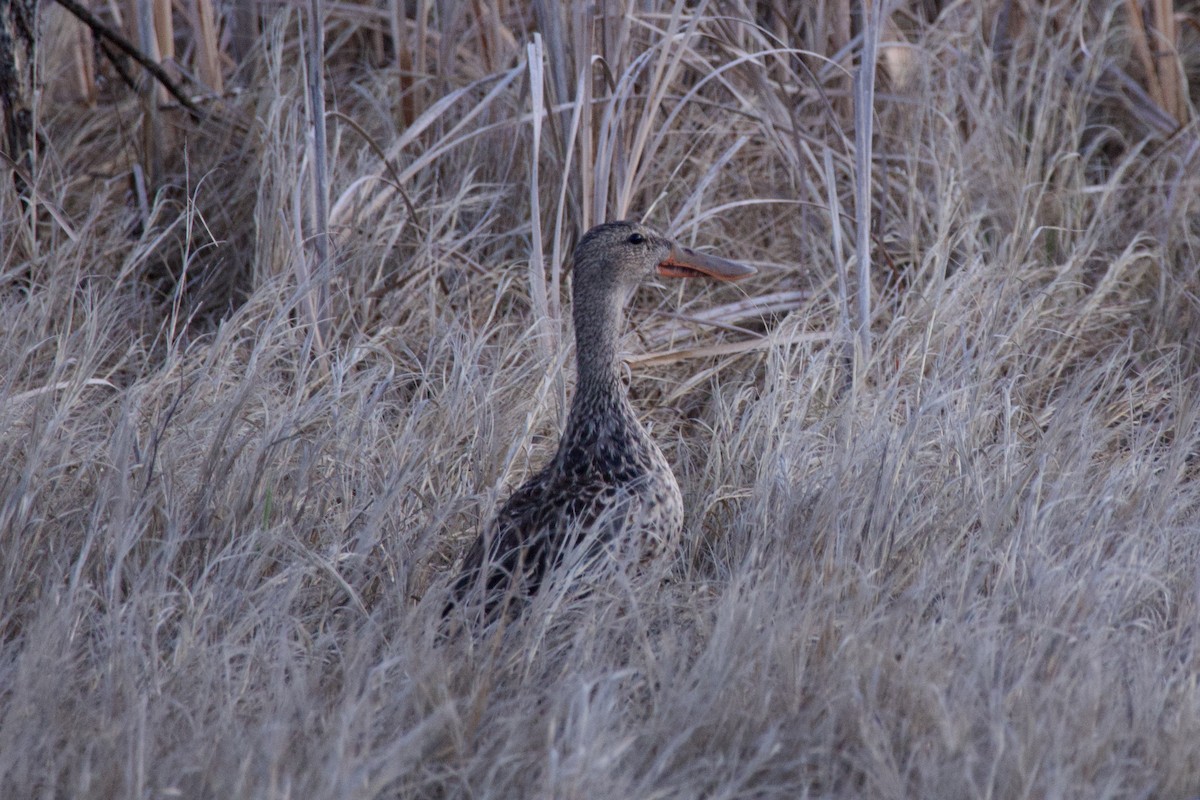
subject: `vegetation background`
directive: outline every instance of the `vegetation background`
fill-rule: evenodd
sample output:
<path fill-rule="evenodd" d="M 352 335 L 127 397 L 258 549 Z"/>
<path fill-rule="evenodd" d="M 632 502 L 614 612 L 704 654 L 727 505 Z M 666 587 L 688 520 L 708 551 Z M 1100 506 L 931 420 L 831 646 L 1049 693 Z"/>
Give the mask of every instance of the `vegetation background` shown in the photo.
<path fill-rule="evenodd" d="M 0 791 L 5 798 L 769 798 L 1194 798 L 1200 795 L 1200 256 L 1200 6 L 1181 0 L 890 2 L 874 12 L 848 0 L 657 0 L 561 4 L 548 0 L 262 3 L 91 2 L 97 20 L 158 61 L 193 112 L 114 45 L 50 2 L 40 8 L 36 152 L 0 189 Z M 552 449 L 571 385 L 567 256 L 582 228 L 629 214 L 761 271 L 739 286 L 649 285 L 631 309 L 630 389 L 678 474 L 687 502 L 686 542 L 666 584 L 630 580 L 562 607 L 540 607 L 499 637 L 437 641 L 437 625 L 454 561 L 499 499 Z"/>

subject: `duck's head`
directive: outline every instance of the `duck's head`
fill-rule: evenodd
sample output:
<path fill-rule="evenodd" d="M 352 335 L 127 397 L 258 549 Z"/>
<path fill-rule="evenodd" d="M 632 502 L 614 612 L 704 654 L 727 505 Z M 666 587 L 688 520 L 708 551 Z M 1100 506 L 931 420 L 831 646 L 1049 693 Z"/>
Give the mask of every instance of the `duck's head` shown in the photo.
<path fill-rule="evenodd" d="M 636 286 L 654 274 L 674 278 L 702 277 L 725 281 L 737 280 L 756 273 L 754 268 L 732 261 L 695 251 L 662 236 L 639 222 L 628 220 L 601 224 L 589 230 L 578 243 L 574 256 L 575 285 L 577 290 L 583 286 L 599 291 L 627 296 Z"/>

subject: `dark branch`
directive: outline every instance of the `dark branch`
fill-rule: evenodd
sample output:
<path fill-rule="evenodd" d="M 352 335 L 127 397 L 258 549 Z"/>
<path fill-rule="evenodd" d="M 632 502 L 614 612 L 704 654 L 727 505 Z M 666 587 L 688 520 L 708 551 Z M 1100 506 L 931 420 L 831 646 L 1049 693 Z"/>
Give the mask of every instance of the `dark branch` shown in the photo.
<path fill-rule="evenodd" d="M 124 53 L 142 66 L 198 121 L 203 121 L 207 115 L 190 100 L 160 65 L 145 55 L 119 33 L 113 30 L 74 0 L 56 0 L 59 4 L 89 27 L 95 35 L 110 42 Z"/>

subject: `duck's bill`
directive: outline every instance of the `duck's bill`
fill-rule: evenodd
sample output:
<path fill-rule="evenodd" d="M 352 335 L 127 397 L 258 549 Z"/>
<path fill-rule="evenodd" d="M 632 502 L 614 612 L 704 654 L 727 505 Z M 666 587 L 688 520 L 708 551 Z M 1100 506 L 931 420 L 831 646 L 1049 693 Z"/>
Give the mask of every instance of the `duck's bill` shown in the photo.
<path fill-rule="evenodd" d="M 718 257 L 698 252 L 686 247 L 675 245 L 666 259 L 657 266 L 658 273 L 664 277 L 683 278 L 703 277 L 725 281 L 738 280 L 754 274 L 758 271 L 750 266 Z"/>

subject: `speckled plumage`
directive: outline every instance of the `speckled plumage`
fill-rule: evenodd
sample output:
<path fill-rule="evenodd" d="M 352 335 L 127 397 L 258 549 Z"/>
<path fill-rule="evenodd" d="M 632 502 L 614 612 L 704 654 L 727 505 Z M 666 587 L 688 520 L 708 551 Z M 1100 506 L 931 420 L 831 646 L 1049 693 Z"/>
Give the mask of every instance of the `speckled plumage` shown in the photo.
<path fill-rule="evenodd" d="M 467 553 L 462 572 L 453 586 L 450 607 L 465 603 L 474 591 L 489 619 L 507 601 L 535 594 L 552 571 L 560 567 L 584 570 L 602 569 L 604 564 L 637 565 L 672 550 L 682 529 L 683 503 L 677 481 L 663 454 L 636 417 L 621 379 L 618 346 L 624 307 L 635 286 L 653 272 L 675 277 L 705 276 L 730 280 L 752 274 L 753 269 L 685 249 L 633 222 L 615 222 L 595 227 L 582 238 L 575 252 L 573 299 L 578 380 L 567 423 L 554 458 L 507 499 Z"/>

